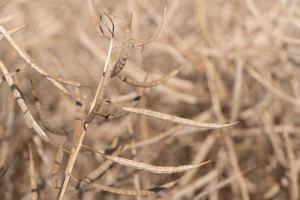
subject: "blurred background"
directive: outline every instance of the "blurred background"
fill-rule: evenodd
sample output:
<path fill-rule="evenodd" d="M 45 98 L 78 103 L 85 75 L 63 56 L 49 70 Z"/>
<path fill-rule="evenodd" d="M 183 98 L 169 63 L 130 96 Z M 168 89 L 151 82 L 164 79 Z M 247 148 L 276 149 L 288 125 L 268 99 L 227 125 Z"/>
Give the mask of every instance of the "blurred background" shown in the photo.
<path fill-rule="evenodd" d="M 165 83 L 153 88 L 138 88 L 127 84 L 116 78 L 112 79 L 106 91 L 106 98 L 132 105 L 203 122 L 225 123 L 239 121 L 235 126 L 214 130 L 193 128 L 133 114 L 128 114 L 109 121 L 98 115 L 88 129 L 84 144 L 99 150 L 115 148 L 116 139 L 127 144 L 143 144 L 130 147 L 123 151 L 120 156 L 146 163 L 162 166 L 175 166 L 200 163 L 208 160 L 212 161 L 199 168 L 182 173 L 170 174 L 155 174 L 115 164 L 106 170 L 104 174 L 94 179 L 96 183 L 123 189 L 139 190 L 157 187 L 165 183 L 177 180 L 175 185 L 148 197 L 136 197 L 112 194 L 86 186 L 81 186 L 72 179 L 64 199 L 169 199 L 173 200 L 228 199 L 299 199 L 300 134 L 300 2 L 296 0 L 192 0 L 178 1 L 117 0 L 113 1 L 95 0 L 97 14 L 108 13 L 115 24 L 116 36 L 111 61 L 112 65 L 120 55 L 124 46 L 129 45 L 127 63 L 121 74 L 140 81 L 156 79 L 181 66 L 181 71 Z M 65 86 L 74 94 L 80 94 L 87 104 L 91 102 L 101 76 L 110 42 L 98 34 L 92 20 L 86 1 L 24 0 L 0 0 L 0 25 L 11 32 L 11 36 L 31 57 L 42 68 L 52 76 L 79 82 L 86 87 Z M 57 147 L 45 142 L 29 128 L 7 84 L 2 80 L 0 87 L 0 199 L 31 199 L 28 147 L 30 143 L 35 164 L 38 198 L 43 199 L 56 199 L 59 190 L 54 187 L 52 170 Z M 32 95 L 32 82 L 34 86 L 47 122 L 58 131 L 46 131 L 47 135 L 57 144 L 65 143 L 65 149 L 71 149 L 75 110 L 74 100 L 60 91 L 28 65 L 2 36 L 0 47 L 0 58 L 10 72 L 20 69 L 13 77 L 31 112 L 39 124 L 43 124 Z M 90 152 L 82 151 L 77 159 L 73 174 L 79 178 L 94 177 L 98 168 L 106 160 Z M 123 114 L 117 107 L 105 103 L 101 114 Z M 68 156 L 65 152 L 59 175 L 63 174 Z M 131 38 L 128 42 L 127 28 L 132 14 Z M 137 96 L 141 97 L 138 102 L 126 101 Z M 136 45 L 146 40 L 145 45 Z"/>

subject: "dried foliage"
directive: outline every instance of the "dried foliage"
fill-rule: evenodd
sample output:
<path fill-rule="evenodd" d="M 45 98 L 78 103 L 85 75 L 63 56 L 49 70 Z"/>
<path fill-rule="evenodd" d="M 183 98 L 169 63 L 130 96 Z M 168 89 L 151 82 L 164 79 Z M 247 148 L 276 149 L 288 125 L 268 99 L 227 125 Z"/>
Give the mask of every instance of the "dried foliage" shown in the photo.
<path fill-rule="evenodd" d="M 67 0 L 63 1 L 4 1 L 0 2 L 0 190 L 0 199 L 170 199 L 174 200 L 261 199 L 299 199 L 300 140 L 299 135 L 300 127 L 300 32 L 299 27 L 300 3 L 296 1 L 247 0 L 241 1 L 200 0 L 172 1 L 123 0 L 111 1 L 96 0 L 76 1 Z"/>

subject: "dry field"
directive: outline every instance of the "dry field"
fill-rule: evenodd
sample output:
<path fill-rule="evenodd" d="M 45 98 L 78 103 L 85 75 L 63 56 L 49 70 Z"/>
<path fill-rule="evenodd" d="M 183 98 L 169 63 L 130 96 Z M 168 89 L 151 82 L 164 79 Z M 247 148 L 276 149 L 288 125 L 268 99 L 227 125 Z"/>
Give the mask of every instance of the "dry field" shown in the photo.
<path fill-rule="evenodd" d="M 13 199 L 79 199 L 196 200 L 256 199 L 299 200 L 300 133 L 300 2 L 295 0 L 171 0 L 167 2 L 163 0 L 111 0 L 0 0 L 0 199 L 8 200 Z"/>

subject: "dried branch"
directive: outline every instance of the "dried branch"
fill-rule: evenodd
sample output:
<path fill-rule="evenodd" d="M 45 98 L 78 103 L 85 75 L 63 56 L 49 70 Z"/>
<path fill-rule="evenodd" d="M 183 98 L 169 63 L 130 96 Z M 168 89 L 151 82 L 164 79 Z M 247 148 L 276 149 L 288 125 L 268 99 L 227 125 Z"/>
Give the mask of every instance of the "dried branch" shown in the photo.
<path fill-rule="evenodd" d="M 70 94 L 66 88 L 60 83 L 51 76 L 46 72 L 38 65 L 34 62 L 31 58 L 15 41 L 10 35 L 8 31 L 2 26 L 0 24 L 0 31 L 6 39 L 21 57 L 37 72 L 48 80 L 60 90 L 65 93 L 69 95 L 71 95 Z"/>
<path fill-rule="evenodd" d="M 79 153 L 89 124 L 94 118 L 97 111 L 102 107 L 104 100 L 105 91 L 108 85 L 110 78 L 110 74 L 112 73 L 112 69 L 109 65 L 109 63 L 112 51 L 114 39 L 114 24 L 112 20 L 108 15 L 104 14 L 103 16 L 107 17 L 111 24 L 111 28 L 109 25 L 105 24 L 106 28 L 110 31 L 110 43 L 108 53 L 101 78 L 99 82 L 98 86 L 89 110 L 88 114 L 84 123 L 83 124 L 84 116 L 84 110 L 80 101 L 75 101 L 79 111 L 77 114 L 80 116 L 76 116 L 75 124 L 74 139 L 70 157 L 68 161 L 67 166 L 65 170 L 65 175 L 64 179 L 59 196 L 59 200 L 62 200 L 66 191 L 75 163 Z M 92 0 L 87 1 L 92 15 L 95 14 L 95 10 L 94 5 Z M 101 25 L 99 23 L 101 32 L 104 34 Z"/>
<path fill-rule="evenodd" d="M 22 111 L 28 126 L 34 129 L 36 133 L 37 133 L 47 142 L 49 142 L 49 139 L 46 134 L 38 124 L 31 114 L 20 92 L 20 91 L 9 74 L 9 73 L 6 67 L 0 59 L 0 67 L 9 86 L 10 87 L 14 97 L 16 100 L 19 106 Z"/>
<path fill-rule="evenodd" d="M 104 101 L 104 99 L 105 91 L 109 83 L 110 77 L 109 75 L 112 73 L 112 69 L 109 65 L 110 58 L 111 56 L 114 39 L 113 37 L 110 41 L 110 43 L 108 53 L 104 67 L 104 68 L 101 79 L 100 80 L 93 100 L 91 104 L 87 119 L 86 120 L 85 124 L 91 123 L 96 114 L 94 113 L 97 113 L 101 107 Z"/>
<path fill-rule="evenodd" d="M 84 122 L 83 124 L 84 116 L 84 108 L 82 104 L 78 99 L 76 102 L 75 122 L 74 125 L 73 144 L 71 151 L 71 154 L 68 160 L 68 162 L 64 172 L 64 178 L 59 195 L 58 199 L 61 200 L 63 199 L 69 182 L 71 173 L 72 173 L 74 166 L 80 150 L 86 133 L 86 129 L 84 127 Z"/>

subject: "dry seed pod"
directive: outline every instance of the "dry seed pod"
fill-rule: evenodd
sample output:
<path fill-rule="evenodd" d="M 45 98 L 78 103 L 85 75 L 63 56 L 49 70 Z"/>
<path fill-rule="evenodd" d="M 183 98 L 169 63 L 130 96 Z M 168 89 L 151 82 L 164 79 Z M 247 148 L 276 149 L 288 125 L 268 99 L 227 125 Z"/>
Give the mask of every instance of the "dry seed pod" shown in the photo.
<path fill-rule="evenodd" d="M 112 72 L 110 76 L 112 78 L 119 74 L 122 71 L 126 64 L 128 57 L 128 51 L 129 45 L 131 34 L 132 16 L 131 14 L 130 19 L 128 26 L 127 34 L 127 38 L 122 47 L 121 53 L 120 57 L 119 57 L 114 65 Z"/>
<path fill-rule="evenodd" d="M 109 39 L 114 38 L 115 28 L 115 26 L 112 19 L 108 14 L 104 13 L 99 16 L 100 21 L 99 28 L 104 37 L 108 38 Z M 105 30 L 104 28 L 105 26 Z"/>
<path fill-rule="evenodd" d="M 127 52 L 126 53 L 120 56 L 114 65 L 113 70 L 110 76 L 112 78 L 119 74 L 122 71 L 126 64 L 127 58 L 128 57 Z"/>

